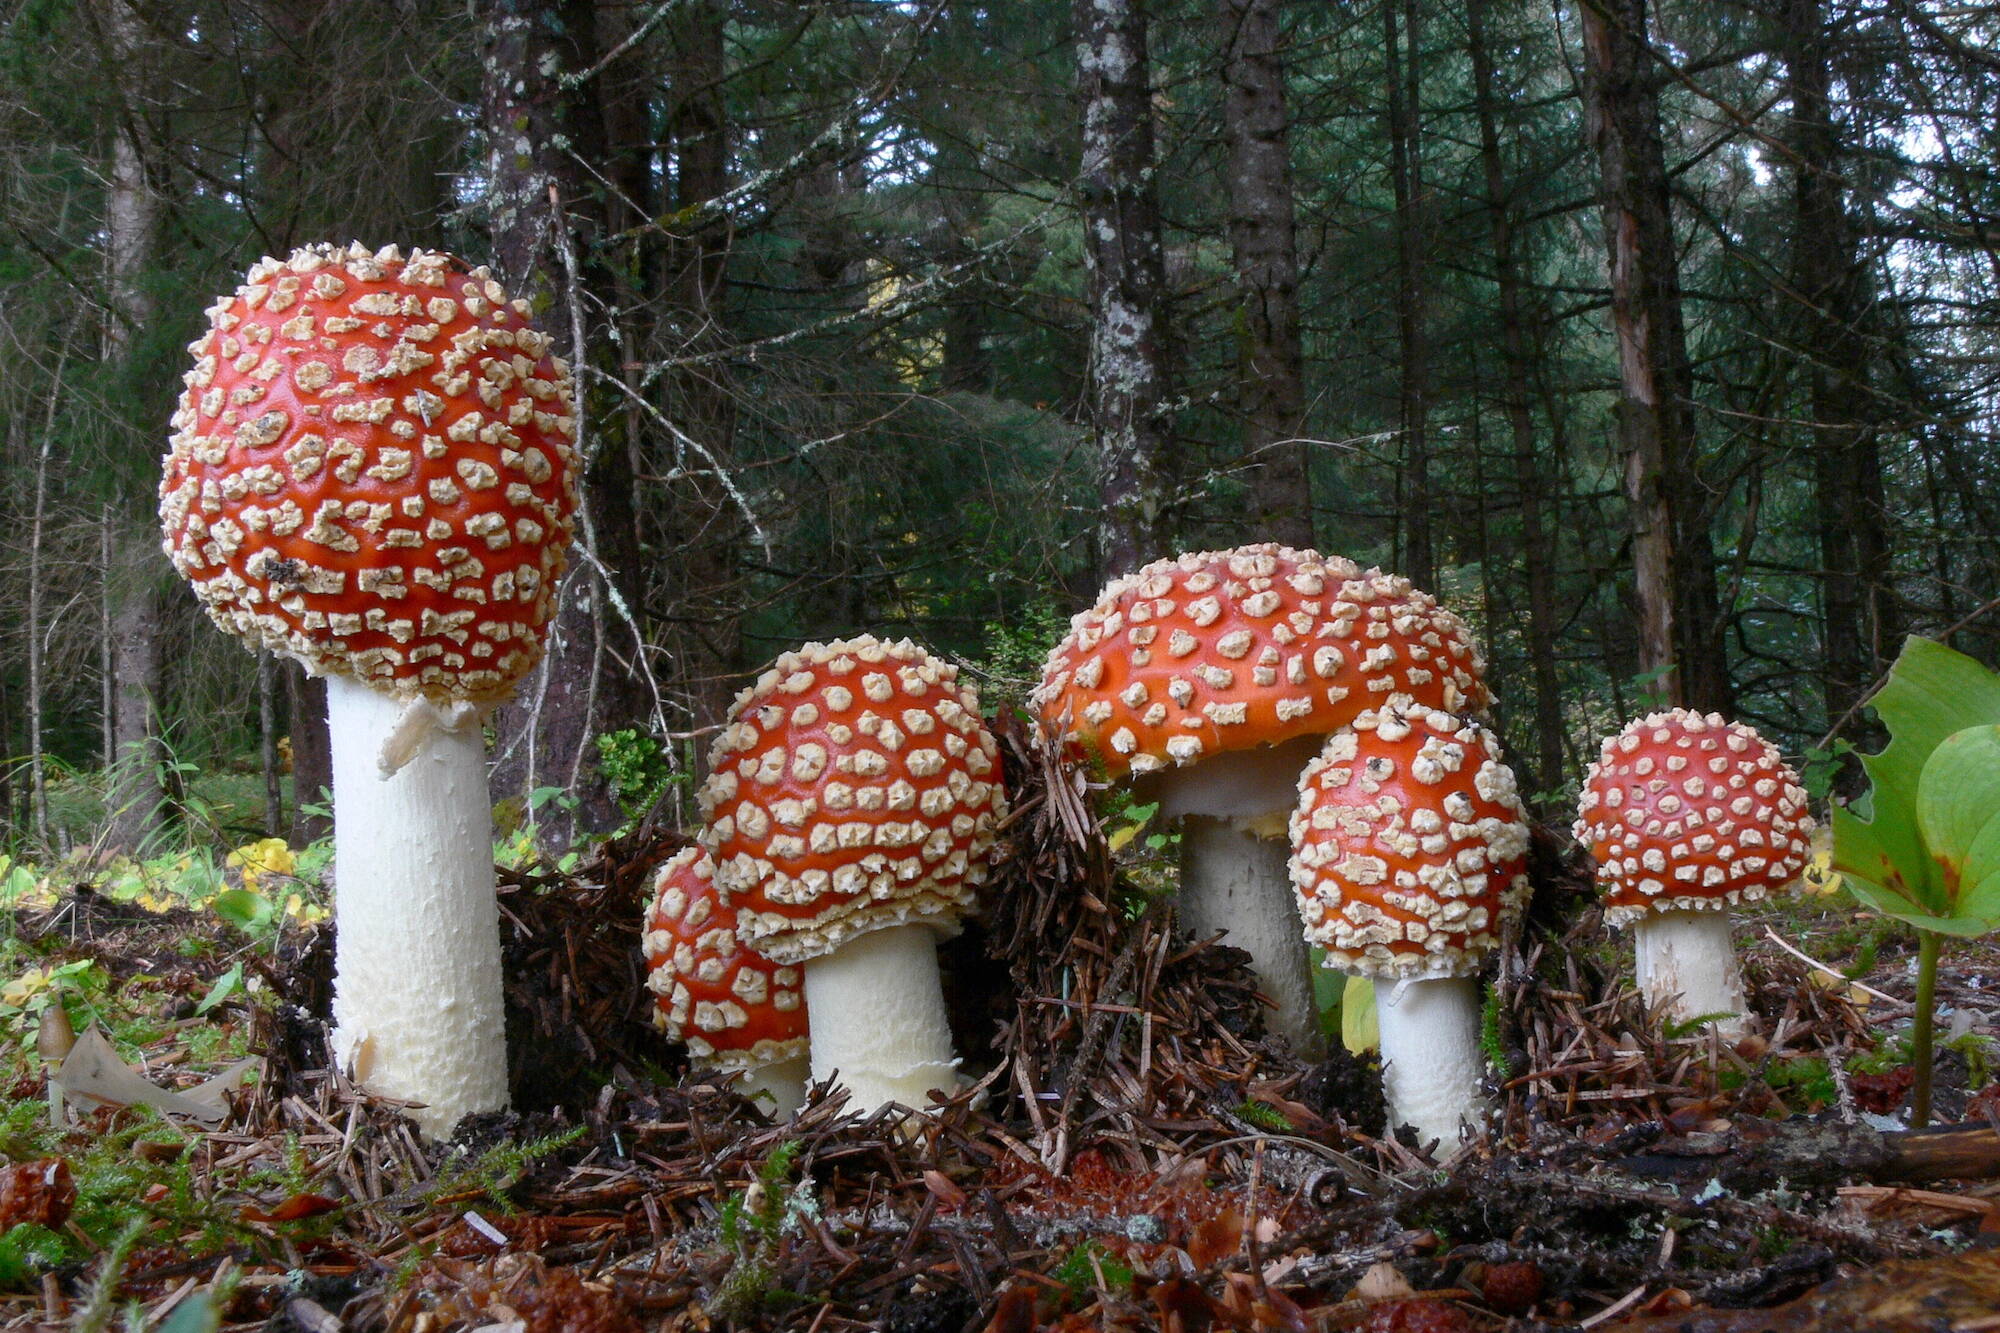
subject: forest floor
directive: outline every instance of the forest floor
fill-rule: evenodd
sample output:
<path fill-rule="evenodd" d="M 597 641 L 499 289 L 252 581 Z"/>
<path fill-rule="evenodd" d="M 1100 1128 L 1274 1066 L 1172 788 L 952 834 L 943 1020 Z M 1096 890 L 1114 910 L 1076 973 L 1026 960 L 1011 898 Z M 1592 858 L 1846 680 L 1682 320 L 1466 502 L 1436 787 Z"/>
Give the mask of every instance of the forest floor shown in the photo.
<path fill-rule="evenodd" d="M 1629 987 L 1629 952 L 1598 923 L 1579 874 L 1540 839 L 1534 912 L 1504 963 L 1488 1025 L 1498 1112 L 1494 1135 L 1442 1165 L 1381 1137 L 1376 1071 L 1343 1051 L 1308 1065 L 1259 1037 L 1258 1005 L 1236 951 L 1175 937 L 1170 910 L 1139 893 L 1086 812 L 1078 785 L 1013 737 L 1009 747 L 1021 800 L 992 914 L 950 947 L 955 1022 L 976 1087 L 910 1124 L 848 1116 L 835 1096 L 774 1127 L 729 1090 L 691 1077 L 649 1026 L 636 940 L 648 870 L 676 839 L 636 834 L 604 847 L 572 875 L 503 877 L 517 1111 L 475 1120 L 448 1145 L 423 1144 L 395 1106 L 362 1095 L 328 1068 L 323 1039 L 331 967 L 325 926 L 280 920 L 255 943 L 212 913 L 121 904 L 81 882 L 0 920 L 0 939 L 37 964 L 1 991 L 0 1327 L 386 1329 L 416 1333 L 742 1328 L 933 1330 L 1164 1329 L 1431 1331 L 1509 1329 L 2000 1331 L 2000 946 L 1954 941 L 1940 983 L 1939 1130 L 1904 1134 L 1913 950 L 1899 931 L 1834 898 L 1810 896 L 1747 913 L 1739 931 L 1758 1018 L 1748 1038 L 1661 1034 Z M 214 1106 L 218 1124 L 138 1105 L 70 1103 L 55 1123 L 34 1019 L 63 985 L 113 1037 L 117 1056 L 147 1082 Z M 249 1057 L 242 1087 L 200 1086 Z"/>

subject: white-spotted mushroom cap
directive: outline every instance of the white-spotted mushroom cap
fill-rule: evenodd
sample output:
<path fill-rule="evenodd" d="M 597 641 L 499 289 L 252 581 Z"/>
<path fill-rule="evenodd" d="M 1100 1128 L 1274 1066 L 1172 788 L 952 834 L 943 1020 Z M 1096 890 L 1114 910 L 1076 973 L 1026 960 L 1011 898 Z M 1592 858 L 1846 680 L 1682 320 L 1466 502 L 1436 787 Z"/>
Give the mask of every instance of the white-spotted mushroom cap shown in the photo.
<path fill-rule="evenodd" d="M 987 873 L 986 860 L 1004 804 L 996 742 L 980 717 L 977 694 L 958 681 L 956 668 L 906 641 L 884 643 L 867 636 L 789 651 L 736 699 L 710 755 L 711 773 L 699 796 L 718 882 L 738 917 L 738 931 L 761 952 L 788 964 L 822 956 L 857 934 L 888 926 L 921 921 L 951 931 Z"/>
<path fill-rule="evenodd" d="M 392 694 L 485 703 L 504 699 L 539 659 L 576 506 L 569 376 L 527 314 L 489 274 L 442 253 L 319 246 L 257 263 L 235 293 L 212 306 L 174 422 L 159 498 L 165 549 L 218 626 L 252 644 L 295 658 L 316 674 L 345 674 Z"/>
<path fill-rule="evenodd" d="M 1365 710 L 1403 701 L 1460 711 L 1484 708 L 1483 666 L 1464 623 L 1400 577 L 1362 569 L 1344 559 L 1264 543 L 1229 551 L 1193 553 L 1153 563 L 1106 586 L 1095 606 L 1073 617 L 1068 635 L 1051 651 L 1031 702 L 1042 719 L 1070 748 L 1099 761 L 1110 778 L 1196 762 L 1205 756 L 1334 732 Z"/>
<path fill-rule="evenodd" d="M 1813 825 L 1805 791 L 1774 747 L 1746 725 L 1681 708 L 1638 719 L 1603 743 L 1600 757 L 1589 769 L 1573 832 L 1598 862 L 1607 922 L 1622 926 L 1652 911 L 1717 910 L 1763 898 L 1794 881 L 1806 862 Z"/>
<path fill-rule="evenodd" d="M 751 951 L 737 936 L 733 913 L 721 902 L 712 879 L 712 860 L 698 845 L 678 852 L 656 872 L 644 927 L 643 946 L 648 968 L 648 985 L 656 997 L 654 1022 L 670 1039 L 685 1044 L 694 1060 L 721 1069 L 755 1068 L 798 1057 L 807 1053 L 807 1015 L 798 968 L 778 964 Z"/>
<path fill-rule="evenodd" d="M 1471 975 L 1497 943 L 1503 918 L 1520 910 L 1526 898 L 1529 831 L 1512 772 L 1487 729 L 1435 708 L 1364 712 L 1350 728 L 1334 734 L 1300 778 L 1300 802 L 1291 819 L 1291 872 L 1308 941 L 1325 949 L 1327 967 L 1380 978 L 1430 978 Z"/>

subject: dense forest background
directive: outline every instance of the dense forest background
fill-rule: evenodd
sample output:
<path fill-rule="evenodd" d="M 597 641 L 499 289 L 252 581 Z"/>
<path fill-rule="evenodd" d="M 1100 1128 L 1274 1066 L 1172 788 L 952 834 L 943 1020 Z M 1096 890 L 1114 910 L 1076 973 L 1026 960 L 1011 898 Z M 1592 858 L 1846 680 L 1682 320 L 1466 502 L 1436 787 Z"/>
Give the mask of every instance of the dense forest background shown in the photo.
<path fill-rule="evenodd" d="M 547 669 L 494 724 L 503 790 L 565 789 L 544 811 L 550 840 L 617 822 L 633 759 L 689 768 L 743 675 L 797 640 L 862 632 L 912 636 L 970 662 L 1001 696 L 1019 688 L 1062 621 L 1112 573 L 1170 551 L 1277 538 L 1406 573 L 1475 623 L 1524 787 L 1552 795 L 1575 781 L 1605 730 L 1660 697 L 1731 710 L 1800 753 L 1873 746 L 1860 701 L 1910 631 L 2000 660 L 2000 6 L 1869 0 L 1290 3 L 1273 0 L 819 0 L 3 0 L 0 29 L 0 815 L 16 838 L 49 837 L 48 788 L 108 766 L 103 848 L 134 850 L 171 814 L 182 767 L 290 762 L 305 796 L 326 759 L 311 681 L 216 634 L 160 555 L 152 507 L 169 414 L 203 308 L 259 256 L 318 240 L 445 247 L 497 269 L 572 355 L 585 404 L 586 518 Z M 318 809 L 296 799 L 266 814 L 311 837 Z"/>

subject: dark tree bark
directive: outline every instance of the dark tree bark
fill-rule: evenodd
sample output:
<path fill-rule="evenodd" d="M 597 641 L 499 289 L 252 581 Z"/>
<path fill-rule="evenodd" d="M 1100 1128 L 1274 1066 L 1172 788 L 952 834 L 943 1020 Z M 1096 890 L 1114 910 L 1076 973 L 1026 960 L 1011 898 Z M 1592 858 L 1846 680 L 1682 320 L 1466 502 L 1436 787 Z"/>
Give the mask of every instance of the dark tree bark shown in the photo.
<path fill-rule="evenodd" d="M 1304 413 L 1303 362 L 1298 301 L 1299 276 L 1279 0 L 1217 0 L 1223 52 L 1224 129 L 1229 157 L 1229 228 L 1237 290 L 1238 408 L 1243 420 L 1251 521 L 1260 537 L 1307 549 L 1314 543 L 1308 453 L 1300 437 Z"/>
<path fill-rule="evenodd" d="M 159 828 L 166 814 L 165 758 L 158 707 L 163 692 L 164 660 L 159 641 L 166 609 L 165 566 L 150 517 L 129 515 L 114 534 L 113 566 L 101 571 L 111 586 L 114 678 L 111 759 L 106 849 L 133 854 Z M 107 364 L 129 372 L 134 336 L 152 318 L 152 301 L 141 277 L 154 258 L 160 204 L 148 172 L 151 133 L 144 119 L 142 51 L 146 38 L 138 16 L 126 0 L 95 0 L 91 14 L 97 22 L 114 109 L 105 201 L 106 281 L 111 317 L 104 323 L 103 350 Z M 130 438 L 120 468 L 150 469 L 158 449 L 149 435 L 134 426 L 121 432 Z"/>
<path fill-rule="evenodd" d="M 1647 41 L 1647 0 L 1587 0 L 1582 9 L 1586 124 L 1600 167 L 1599 189 L 1609 255 L 1611 312 L 1619 363 L 1619 431 L 1626 462 L 1625 484 L 1633 533 L 1635 589 L 1639 610 L 1639 669 L 1663 674 L 1655 688 L 1672 702 L 1703 710 L 1728 710 L 1731 696 L 1709 527 L 1710 511 L 1698 471 L 1691 368 L 1686 348 L 1670 198 L 1659 119 L 1658 68 Z"/>
<path fill-rule="evenodd" d="M 331 836 L 332 765 L 326 701 L 327 687 L 324 678 L 309 677 L 297 662 L 286 660 L 282 665 L 287 695 L 287 711 L 292 754 L 293 810 L 290 837 L 292 842 L 302 846 Z"/>
<path fill-rule="evenodd" d="M 1157 189 L 1145 15 L 1141 0 L 1076 0 L 1072 15 L 1083 121 L 1079 184 L 1092 312 L 1088 414 L 1098 448 L 1097 486 L 1103 514 L 1098 523 L 1097 560 L 1101 580 L 1128 572 L 1163 553 L 1169 485 L 1165 463 L 1171 435 L 1163 411 L 1168 382 L 1164 309 L 1165 276 Z"/>
<path fill-rule="evenodd" d="M 1430 478 L 1429 411 L 1429 351 L 1427 321 L 1428 210 L 1424 196 L 1419 120 L 1421 115 L 1417 9 L 1414 0 L 1405 0 L 1399 41 L 1398 0 L 1383 0 L 1390 162 L 1397 218 L 1398 326 L 1400 374 L 1398 416 L 1402 464 L 1399 475 L 1398 520 L 1402 534 L 1401 569 L 1419 588 L 1435 589 L 1437 569 L 1433 529 L 1434 496 Z"/>
<path fill-rule="evenodd" d="M 1515 237 L 1514 209 L 1508 194 L 1500 146 L 1492 57 L 1484 24 L 1486 0 L 1466 0 L 1466 17 L 1480 139 L 1480 150 L 1497 293 L 1502 365 L 1501 399 L 1511 438 L 1513 470 L 1519 498 L 1522 556 L 1527 589 L 1527 649 L 1535 688 L 1536 788 L 1547 791 L 1560 785 L 1564 769 L 1564 733 L 1561 690 L 1556 664 L 1558 628 L 1552 534 L 1544 513 L 1543 488 L 1556 489 L 1542 474 L 1530 396 L 1534 373 Z"/>
<path fill-rule="evenodd" d="M 668 535 L 671 649 L 679 696 L 686 701 L 694 730 L 702 733 L 722 723 L 743 664 L 741 599 L 737 596 L 746 524 L 721 472 L 733 462 L 737 406 L 726 363 L 717 361 L 683 369 L 671 377 L 669 412 L 686 439 L 674 441 Z M 724 96 L 726 6 L 718 0 L 698 0 L 683 6 L 669 25 L 673 64 L 667 122 L 675 158 L 675 204 L 684 217 L 728 189 L 728 129 Z M 727 345 L 726 283 L 731 231 L 726 218 L 675 229 L 667 248 L 671 354 L 687 357 L 715 351 Z M 705 767 L 706 745 L 697 747 L 697 768 Z"/>
<path fill-rule="evenodd" d="M 1823 691 L 1828 720 L 1839 720 L 1867 694 L 1901 637 L 1891 574 L 1888 526 L 1877 427 L 1881 412 L 1871 384 L 1870 279 L 1847 208 L 1842 172 L 1842 146 L 1830 105 L 1830 34 L 1823 0 L 1789 0 L 1784 8 L 1783 52 L 1791 101 L 1790 146 L 1794 161 L 1793 293 L 1799 307 L 1795 324 L 1813 437 L 1812 461 L 1821 567 Z M 1879 748 L 1880 728 L 1858 716 L 1846 732 L 1865 749 Z"/>
<path fill-rule="evenodd" d="M 981 148 L 970 136 L 988 109 L 979 105 L 977 94 L 959 84 L 942 84 L 932 101 L 938 132 L 932 179 L 938 192 L 941 233 L 936 246 L 941 263 L 955 267 L 972 260 L 979 228 L 986 214 Z M 996 298 L 995 281 L 980 267 L 964 272 L 945 299 L 939 381 L 945 391 L 989 394 L 995 390 L 995 362 L 985 342 L 990 325 L 989 304 Z M 984 7 L 966 0 L 954 0 L 945 9 L 941 54 L 968 71 L 979 69 L 991 59 L 983 29 Z"/>
<path fill-rule="evenodd" d="M 578 376 L 578 450 L 584 466 L 577 536 L 542 665 L 497 719 L 496 794 L 524 799 L 540 788 L 558 788 L 569 800 L 543 804 L 536 816 L 544 850 L 560 851 L 582 832 L 605 832 L 621 822 L 622 811 L 597 763 L 596 736 L 619 728 L 647 725 L 648 710 L 634 659 L 640 651 L 633 601 L 618 584 L 637 569 L 632 472 L 625 442 L 607 433 L 622 418 L 592 373 L 595 359 L 611 355 L 612 339 L 593 336 L 603 317 L 587 293 L 615 289 L 595 263 L 606 217 L 603 197 L 583 163 L 601 172 L 606 159 L 603 118 L 595 80 L 566 81 L 564 75 L 589 70 L 597 58 L 594 6 L 584 0 L 473 0 L 482 75 L 481 116 L 490 144 L 488 165 L 494 265 L 511 290 L 528 300 Z"/>

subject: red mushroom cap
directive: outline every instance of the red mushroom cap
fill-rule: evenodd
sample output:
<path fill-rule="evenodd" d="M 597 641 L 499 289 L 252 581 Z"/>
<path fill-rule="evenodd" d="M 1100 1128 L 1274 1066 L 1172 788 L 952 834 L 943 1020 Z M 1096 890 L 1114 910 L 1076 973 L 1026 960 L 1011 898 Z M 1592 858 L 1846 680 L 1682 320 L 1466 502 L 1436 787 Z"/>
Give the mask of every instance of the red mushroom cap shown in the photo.
<path fill-rule="evenodd" d="M 1502 919 L 1521 908 L 1527 894 L 1528 826 L 1511 769 L 1503 763 L 1490 731 L 1440 710 L 1416 708 L 1363 713 L 1351 729 L 1336 733 L 1300 778 L 1300 802 L 1291 820 L 1291 871 L 1308 940 L 1326 950 L 1328 967 L 1379 977 L 1424 978 L 1470 975 L 1497 942 Z"/>
<path fill-rule="evenodd" d="M 1606 741 L 1586 780 L 1573 833 L 1598 861 L 1607 921 L 1621 925 L 1653 911 L 1716 910 L 1765 897 L 1793 880 L 1804 866 L 1814 822 L 1807 811 L 1807 795 L 1776 749 L 1747 726 L 1682 708 L 1638 719 Z"/>
<path fill-rule="evenodd" d="M 778 964 L 751 951 L 737 937 L 734 914 L 722 903 L 712 880 L 713 862 L 699 846 L 682 849 L 660 867 L 653 880 L 653 897 L 646 913 L 643 944 L 649 970 L 648 987 L 658 996 L 653 1021 L 673 1040 L 684 1043 L 697 1060 L 724 1069 L 760 1067 L 807 1053 L 807 1016 L 798 968 Z"/>
<path fill-rule="evenodd" d="M 1196 762 L 1204 756 L 1333 732 L 1364 710 L 1399 698 L 1454 710 L 1485 706 L 1482 666 L 1463 622 L 1400 577 L 1362 571 L 1349 560 L 1268 544 L 1161 560 L 1106 586 L 1096 605 L 1073 618 L 1068 635 L 1051 651 L 1032 701 L 1043 720 L 1075 747 L 1100 759 L 1109 777 Z"/>
<path fill-rule="evenodd" d="M 296 660 L 315 673 L 341 673 L 399 695 L 482 702 L 502 700 L 539 658 L 576 506 L 569 374 L 487 271 L 438 253 L 316 246 L 256 265 L 236 292 L 209 309 L 210 328 L 196 341 L 159 494 L 166 550 L 221 629 Z"/>
<path fill-rule="evenodd" d="M 886 643 L 863 637 L 788 652 L 736 699 L 710 757 L 711 774 L 700 795 L 718 882 L 738 916 L 738 929 L 761 953 L 789 964 L 819 957 L 864 931 L 921 920 L 949 928 L 986 876 L 985 858 L 1004 807 L 995 741 L 980 717 L 977 694 L 957 681 L 957 670 L 908 642 Z"/>

